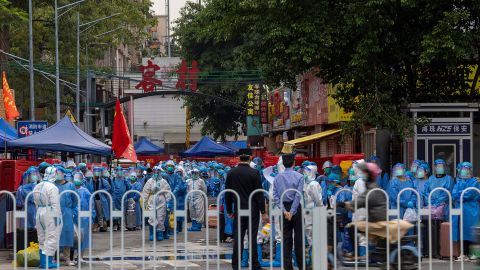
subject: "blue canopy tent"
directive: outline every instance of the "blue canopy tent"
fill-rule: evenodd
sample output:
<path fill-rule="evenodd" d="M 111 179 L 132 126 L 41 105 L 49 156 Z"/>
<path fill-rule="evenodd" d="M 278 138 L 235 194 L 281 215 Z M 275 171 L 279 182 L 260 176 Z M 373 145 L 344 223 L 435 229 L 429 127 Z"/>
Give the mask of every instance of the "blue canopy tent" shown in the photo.
<path fill-rule="evenodd" d="M 17 139 L 18 137 L 17 130 L 8 124 L 9 123 L 2 118 L 0 118 L 0 136 L 4 139 L 6 134 L 7 141 L 10 140 Z"/>
<path fill-rule="evenodd" d="M 223 143 L 222 144 L 222 145 L 235 151 L 236 152 L 241 149 L 243 149 L 247 148 L 247 144 L 246 141 L 227 141 Z"/>
<path fill-rule="evenodd" d="M 151 141 L 144 137 L 142 137 L 135 145 L 134 147 L 137 154 L 138 155 L 156 155 L 164 153 L 164 148 L 161 147 L 151 142 Z"/>
<path fill-rule="evenodd" d="M 179 154 L 185 157 L 205 157 L 226 156 L 234 156 L 236 152 L 218 143 L 205 136 L 198 142 L 189 149 Z"/>
<path fill-rule="evenodd" d="M 30 136 L 21 138 L 6 143 L 9 148 L 24 148 L 57 152 L 68 152 L 101 155 L 112 155 L 111 147 L 97 140 L 84 132 L 72 123 L 68 117 L 65 117 L 52 126 L 40 132 Z"/>
<path fill-rule="evenodd" d="M 8 141 L 7 142 L 18 138 L 17 131 L 13 127 L 9 125 L 7 121 L 6 121 L 2 118 L 0 118 L 0 148 L 3 148 L 5 144 L 5 141 Z"/>

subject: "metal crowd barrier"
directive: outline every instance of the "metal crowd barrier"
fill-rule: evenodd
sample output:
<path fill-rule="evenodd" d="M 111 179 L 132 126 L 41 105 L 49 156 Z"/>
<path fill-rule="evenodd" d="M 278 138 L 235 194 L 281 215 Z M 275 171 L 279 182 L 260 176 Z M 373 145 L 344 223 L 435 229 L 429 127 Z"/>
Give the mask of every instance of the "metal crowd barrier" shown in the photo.
<path fill-rule="evenodd" d="M 299 196 L 303 217 L 308 213 L 313 216 L 311 269 L 319 270 L 328 269 L 339 269 L 339 255 L 337 251 L 337 202 L 328 210 L 326 206 L 304 209 L 303 192 L 292 189 L 284 192 L 281 196 L 280 202 L 288 192 L 292 192 Z M 428 207 L 421 207 L 422 198 L 416 190 L 409 188 L 401 190 L 397 197 L 397 206 L 400 206 L 400 198 L 403 193 L 408 191 L 413 192 L 417 199 L 417 244 L 408 250 L 416 249 L 418 254 L 417 269 L 422 269 L 422 256 L 428 260 L 428 268 L 433 270 L 432 251 L 432 226 L 428 228 L 429 240 L 429 254 L 422 254 L 422 243 L 421 230 L 422 216 L 428 216 L 429 224 L 432 224 L 432 214 L 431 196 L 437 192 L 444 192 L 448 194 L 449 221 L 452 223 L 454 217 L 458 217 L 460 226 L 460 255 L 464 255 L 463 250 L 463 199 L 466 192 L 476 192 L 480 194 L 480 189 L 471 187 L 464 190 L 461 195 L 460 208 L 454 208 L 450 192 L 443 188 L 434 188 L 428 197 Z M 76 192 L 68 190 L 61 193 L 60 198 L 69 194 L 74 194 L 78 211 L 77 224 L 81 224 L 81 218 L 88 218 L 90 232 L 88 253 L 89 258 L 76 266 L 77 270 L 84 268 L 86 262 L 89 269 L 95 269 L 92 253 L 94 246 L 92 230 L 92 213 L 95 195 L 105 194 L 109 201 L 111 227 L 115 218 L 120 218 L 122 227 L 120 231 L 121 251 L 120 262 L 129 261 L 125 253 L 125 218 L 127 197 L 131 194 L 142 196 L 141 192 L 134 190 L 127 191 L 123 196 L 121 210 L 114 209 L 112 197 L 107 191 L 97 191 L 91 194 L 89 205 L 89 210 L 81 210 L 80 205 L 80 197 Z M 146 268 L 145 218 L 156 217 L 157 197 L 168 194 L 173 200 L 174 218 L 183 217 L 185 221 L 183 246 L 187 247 L 189 242 L 188 237 L 187 224 L 188 202 L 192 195 L 202 196 L 205 204 L 206 218 L 204 223 L 208 224 L 209 217 L 216 217 L 218 223 L 221 217 L 219 209 L 215 210 L 208 210 L 208 199 L 206 193 L 197 190 L 187 193 L 185 200 L 185 210 L 176 210 L 177 203 L 174 194 L 170 191 L 160 191 L 154 195 L 155 209 L 151 210 L 143 205 L 141 214 L 142 226 L 141 234 L 142 270 Z M 274 200 L 268 192 L 262 189 L 257 189 L 250 195 L 248 205 L 250 209 L 239 209 L 235 214 L 237 223 L 235 228 L 241 228 L 240 219 L 247 216 L 249 220 L 248 234 L 252 231 L 252 218 L 250 214 L 254 197 L 258 194 L 267 197 L 270 202 L 268 212 L 272 229 L 269 237 L 270 269 L 275 269 L 272 265 L 273 259 L 273 245 L 277 239 L 275 233 L 279 233 L 279 239 L 283 244 L 283 237 L 282 230 L 284 222 L 282 209 L 274 206 Z M 29 199 L 34 196 L 33 192 L 26 196 L 25 210 L 17 210 L 15 195 L 8 191 L 0 191 L 0 196 L 6 196 L 13 201 L 13 220 L 9 220 L 13 229 L 13 258 L 17 252 L 17 219 L 24 219 L 24 246 L 28 248 L 27 229 L 27 208 Z M 400 227 L 397 225 L 397 248 L 392 253 L 389 236 L 389 226 L 386 230 L 386 269 L 403 269 L 401 255 L 404 249 L 401 245 L 400 236 Z M 207 224 L 205 232 L 205 253 L 206 269 L 210 269 L 211 262 L 219 270 L 221 266 L 220 249 L 220 225 L 216 230 L 216 248 L 217 256 L 209 257 L 210 245 L 210 233 Z M 366 196 L 366 207 L 368 210 L 368 200 L 372 192 L 380 192 L 384 194 L 387 206 L 386 213 L 388 221 L 400 216 L 400 207 L 393 209 L 389 209 L 389 196 L 385 191 L 377 188 L 369 191 Z M 174 269 L 177 269 L 177 258 L 183 256 L 187 261 L 194 258 L 185 254 L 180 254 L 177 249 L 178 245 L 177 233 L 172 236 L 175 255 L 173 257 Z M 357 270 L 360 266 L 357 249 L 359 232 L 356 226 L 353 235 L 355 260 L 351 268 Z M 328 218 L 333 219 L 333 250 L 329 251 L 327 237 Z M 103 258 L 108 262 L 116 261 L 113 254 L 113 245 L 114 233 L 110 228 L 109 235 L 110 256 Z M 306 270 L 305 241 L 305 219 L 302 223 L 302 238 L 303 270 Z M 232 190 L 222 190 L 217 197 L 217 206 L 221 205 L 221 200 L 225 194 L 232 193 L 237 202 L 240 198 L 239 194 Z M 157 242 L 155 236 L 152 244 L 154 257 L 149 259 L 153 262 L 160 262 L 157 252 Z M 369 244 L 367 248 L 364 268 L 368 269 L 376 266 L 369 263 Z M 349 193 L 354 197 L 353 192 L 349 189 L 342 189 L 333 196 L 334 203 L 341 193 Z M 450 226 L 450 254 L 453 254 L 453 226 Z M 56 215 L 51 212 L 53 218 L 58 219 L 58 223 L 62 225 L 62 215 Z M 453 256 L 449 257 L 449 269 L 454 270 Z M 249 236 L 249 250 L 256 248 L 256 242 L 252 242 Z M 392 254 L 396 256 L 397 265 L 393 266 L 390 258 Z M 249 265 L 248 269 L 252 269 L 252 252 L 249 252 Z M 369 225 L 365 232 L 366 243 L 369 243 Z M 81 237 L 79 233 L 77 251 L 81 250 Z M 58 241 L 56 255 L 60 259 L 60 245 Z M 279 220 L 280 228 L 276 228 L 274 220 Z M 28 256 L 22 268 L 27 269 Z M 464 270 L 464 262 L 460 261 L 460 269 Z M 241 263 L 241 250 L 238 254 L 238 262 Z M 14 263 L 12 269 L 21 269 Z M 174 233 L 177 228 L 177 222 L 174 222 Z M 240 233 L 237 229 L 237 239 L 241 238 Z M 364 220 L 369 221 L 368 211 Z M 110 269 L 114 269 L 114 264 L 110 263 Z M 280 269 L 284 268 L 282 259 Z M 38 192 L 40 197 L 46 195 Z M 359 210 L 355 203 L 354 209 Z M 238 249 L 241 242 L 237 241 Z M 123 262 L 120 269 L 124 269 Z M 158 268 L 154 263 L 153 268 Z M 455 264 L 455 270 L 459 265 Z"/>

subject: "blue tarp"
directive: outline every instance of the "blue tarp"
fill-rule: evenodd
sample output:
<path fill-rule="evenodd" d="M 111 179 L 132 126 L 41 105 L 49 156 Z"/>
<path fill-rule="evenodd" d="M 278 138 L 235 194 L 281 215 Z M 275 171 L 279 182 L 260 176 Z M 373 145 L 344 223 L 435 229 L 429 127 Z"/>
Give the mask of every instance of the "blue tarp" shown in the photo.
<path fill-rule="evenodd" d="M 236 152 L 222 145 L 217 143 L 206 136 L 202 138 L 202 139 L 189 149 L 182 153 L 180 153 L 181 156 L 185 156 L 190 157 L 194 156 L 199 157 L 204 157 L 227 156 L 233 156 Z"/>
<path fill-rule="evenodd" d="M 9 125 L 7 121 L 6 121 L 2 118 L 0 118 L 0 135 L 2 139 L 5 138 L 5 132 L 6 130 L 6 135 L 7 141 L 10 140 L 12 140 L 18 138 L 17 131 L 16 129 Z"/>
<path fill-rule="evenodd" d="M 36 134 L 26 137 L 7 142 L 8 147 L 13 148 L 24 148 L 49 151 L 58 152 L 67 152 L 91 154 L 102 155 L 111 155 L 111 147 L 88 135 L 71 122 L 68 117 L 65 117 L 54 125 Z"/>
<path fill-rule="evenodd" d="M 156 145 L 146 138 L 142 137 L 135 145 L 134 147 L 137 154 L 138 155 L 157 155 L 163 153 L 164 153 L 164 148 L 160 147 L 161 146 Z"/>

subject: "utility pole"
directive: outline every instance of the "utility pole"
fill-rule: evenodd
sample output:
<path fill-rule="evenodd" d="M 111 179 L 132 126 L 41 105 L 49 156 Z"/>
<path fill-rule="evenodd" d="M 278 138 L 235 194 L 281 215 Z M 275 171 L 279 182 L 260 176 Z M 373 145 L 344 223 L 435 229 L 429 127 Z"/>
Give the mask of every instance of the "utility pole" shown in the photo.
<path fill-rule="evenodd" d="M 59 65 L 59 54 L 58 33 L 58 20 L 59 16 L 58 11 L 62 9 L 75 6 L 85 1 L 86 0 L 81 0 L 59 7 L 58 6 L 57 0 L 55 0 L 55 5 L 54 9 L 55 17 L 55 66 L 56 70 L 55 74 L 56 78 L 56 113 L 57 121 L 61 120 L 60 119 L 60 81 L 59 74 L 60 76 Z M 68 9 L 67 11 L 61 14 L 60 16 L 65 14 L 65 13 L 69 11 Z"/>
<path fill-rule="evenodd" d="M 55 0 L 55 64 L 56 70 L 55 74 L 56 78 L 56 117 L 57 123 L 60 119 L 60 92 L 59 71 L 59 54 L 58 33 L 58 5 L 57 0 Z"/>
<path fill-rule="evenodd" d="M 34 77 L 33 56 L 33 13 L 32 0 L 29 0 L 29 60 L 30 64 L 29 62 L 30 90 L 30 120 L 35 120 L 35 106 Z"/>
<path fill-rule="evenodd" d="M 79 125 L 80 121 L 80 16 L 78 12 L 77 13 L 77 39 L 76 66 L 77 71 L 76 100 L 76 114 L 77 122 Z M 88 98 L 88 93 L 87 96 Z"/>
<path fill-rule="evenodd" d="M 166 26 L 167 24 L 167 33 L 168 51 L 168 57 L 171 57 L 171 48 L 170 31 L 170 6 L 169 4 L 170 0 L 166 0 L 166 7 L 167 21 Z"/>

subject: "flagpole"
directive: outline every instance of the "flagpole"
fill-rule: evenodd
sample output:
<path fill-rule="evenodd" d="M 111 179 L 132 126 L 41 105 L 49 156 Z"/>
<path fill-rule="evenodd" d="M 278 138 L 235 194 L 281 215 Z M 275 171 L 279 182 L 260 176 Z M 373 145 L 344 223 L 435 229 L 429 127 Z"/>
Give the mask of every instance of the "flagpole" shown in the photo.
<path fill-rule="evenodd" d="M 6 125 L 5 123 L 4 132 L 5 135 L 4 140 L 4 159 L 7 159 L 7 133 L 6 135 L 7 131 L 7 127 L 8 121 Z"/>

